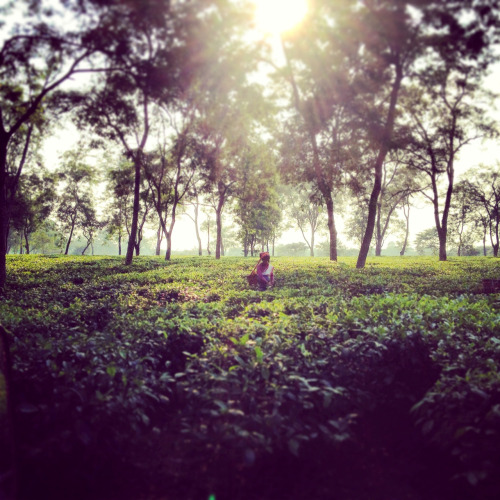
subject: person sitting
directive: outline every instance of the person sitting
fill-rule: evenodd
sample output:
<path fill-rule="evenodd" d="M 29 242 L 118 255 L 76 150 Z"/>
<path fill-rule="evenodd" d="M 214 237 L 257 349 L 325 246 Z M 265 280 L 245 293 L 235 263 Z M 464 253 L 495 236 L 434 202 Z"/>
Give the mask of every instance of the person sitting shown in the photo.
<path fill-rule="evenodd" d="M 264 291 L 269 287 L 272 287 L 274 284 L 274 267 L 270 263 L 270 254 L 267 252 L 260 252 L 260 261 L 257 267 L 257 274 L 259 290 Z"/>

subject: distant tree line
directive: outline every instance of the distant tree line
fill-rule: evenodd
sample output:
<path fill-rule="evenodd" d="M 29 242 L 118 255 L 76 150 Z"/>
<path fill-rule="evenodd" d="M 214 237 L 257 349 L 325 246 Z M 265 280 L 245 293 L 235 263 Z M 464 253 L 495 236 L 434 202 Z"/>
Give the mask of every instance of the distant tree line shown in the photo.
<path fill-rule="evenodd" d="M 499 8 L 493 0 L 382 0 L 361 2 L 317 0 L 299 29 L 281 37 L 284 64 L 278 64 L 267 41 L 252 38 L 252 1 L 187 0 L 173 3 L 154 0 L 67 0 L 59 3 L 42 0 L 25 0 L 2 7 L 4 24 L 0 50 L 0 289 L 6 283 L 6 253 L 16 247 L 28 253 L 49 242 L 67 254 L 75 234 L 85 242 L 83 252 L 89 251 L 104 228 L 125 255 L 126 265 L 139 253 L 146 228 L 156 228 L 156 253 L 166 240 L 165 259 L 171 258 L 173 231 L 180 212 L 192 217 L 201 255 L 205 251 L 220 259 L 229 240 L 239 243 L 245 256 L 272 247 L 290 222 L 302 233 L 309 254 L 314 256 L 318 230 L 326 232 L 330 260 L 338 259 L 337 216 L 345 218 L 350 239 L 359 245 L 357 267 L 363 268 L 372 245 L 379 256 L 389 235 L 400 235 L 402 255 L 408 247 L 409 213 L 415 199 L 425 197 L 433 208 L 439 259 L 446 261 L 450 235 L 461 256 L 479 239 L 499 256 L 499 183 L 495 165 L 483 167 L 458 185 L 455 180 L 456 163 L 463 148 L 472 142 L 497 136 L 496 124 L 486 113 L 493 97 L 484 90 L 483 81 L 492 62 L 500 30 Z M 55 131 L 59 122 L 71 119 L 81 132 L 82 145 L 66 153 L 57 169 L 45 167 L 39 153 L 43 140 Z M 201 236 L 203 231 L 211 237 L 204 250 Z M 235 227 L 224 231 L 224 219 Z"/>

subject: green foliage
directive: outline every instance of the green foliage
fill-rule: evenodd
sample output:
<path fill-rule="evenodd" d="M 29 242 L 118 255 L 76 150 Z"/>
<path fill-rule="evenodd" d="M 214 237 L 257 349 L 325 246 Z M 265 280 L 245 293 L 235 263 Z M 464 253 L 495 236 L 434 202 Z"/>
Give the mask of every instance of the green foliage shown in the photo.
<path fill-rule="evenodd" d="M 274 258 L 277 286 L 264 293 L 249 289 L 244 278 L 253 263 L 243 258 L 212 259 L 208 257 L 163 259 L 139 257 L 128 267 L 119 258 L 8 256 L 9 286 L 6 299 L 0 305 L 2 324 L 11 332 L 17 421 L 23 464 L 28 463 L 46 477 L 63 472 L 71 481 L 87 482 L 92 470 L 136 466 L 135 479 L 150 470 L 149 489 L 166 476 L 171 485 L 195 483 L 221 496 L 227 493 L 227 473 L 241 489 L 233 498 L 246 498 L 253 473 L 259 478 L 270 459 L 275 464 L 309 464 L 317 474 L 308 478 L 309 486 L 330 488 L 340 485 L 356 490 L 356 479 L 341 479 L 346 460 L 354 460 L 365 482 L 368 464 L 378 463 L 374 476 L 384 468 L 399 467 L 415 480 L 446 463 L 439 480 L 446 494 L 456 481 L 464 495 L 453 498 L 485 498 L 498 487 L 500 360 L 498 326 L 500 319 L 498 296 L 482 294 L 481 279 L 498 277 L 499 265 L 495 259 L 471 258 L 438 262 L 430 258 L 373 258 L 364 270 L 355 269 L 355 259 L 345 258 L 334 264 L 325 258 Z M 430 461 L 417 464 L 397 455 L 395 442 Z M 258 498 L 277 498 L 273 486 L 261 478 Z M 324 465 L 325 456 L 334 466 L 331 473 Z M 175 498 L 189 498 L 189 494 L 179 492 Z"/>
<path fill-rule="evenodd" d="M 439 239 L 436 227 L 432 227 L 422 231 L 416 235 L 415 242 L 416 249 L 419 255 L 424 255 L 427 249 L 431 251 L 432 255 L 437 255 L 439 248 Z"/>

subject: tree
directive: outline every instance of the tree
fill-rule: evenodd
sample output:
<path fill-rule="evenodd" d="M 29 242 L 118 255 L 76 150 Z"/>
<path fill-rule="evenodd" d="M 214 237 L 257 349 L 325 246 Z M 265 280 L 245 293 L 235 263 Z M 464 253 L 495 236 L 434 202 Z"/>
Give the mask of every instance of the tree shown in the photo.
<path fill-rule="evenodd" d="M 404 197 L 402 204 L 402 208 L 403 214 L 405 221 L 405 235 L 402 243 L 402 247 L 400 253 L 401 256 L 404 256 L 407 248 L 409 235 L 410 221 L 410 210 L 411 206 L 410 199 L 411 195 L 409 194 Z"/>
<path fill-rule="evenodd" d="M 288 256 L 286 255 L 295 256 L 305 256 L 308 249 L 307 245 L 303 242 L 288 243 L 290 244 L 281 245 L 277 248 L 277 252 L 282 256 Z"/>
<path fill-rule="evenodd" d="M 354 204 L 354 207 L 348 212 L 348 216 L 345 221 L 345 230 L 348 240 L 360 245 L 362 243 L 367 221 L 367 208 L 368 200 L 365 195 L 363 198 L 357 197 L 358 202 Z"/>
<path fill-rule="evenodd" d="M 225 205 L 236 193 L 236 189 L 239 178 L 246 165 L 248 151 L 262 133 L 262 127 L 269 115 L 264 105 L 263 93 L 260 85 L 248 78 L 249 74 L 255 71 L 261 46 L 245 40 L 245 31 L 250 29 L 251 15 L 244 7 L 249 5 L 230 2 L 217 2 L 210 13 L 205 16 L 205 41 L 207 64 L 198 75 L 190 96 L 195 103 L 198 116 L 196 133 L 203 152 L 204 195 L 210 193 L 216 198 L 215 212 L 216 218 L 216 239 L 215 258 L 220 259 L 222 252 L 222 215 Z"/>
<path fill-rule="evenodd" d="M 418 180 L 410 176 L 401 158 L 402 152 L 394 149 L 387 156 L 382 168 L 382 176 L 380 193 L 377 202 L 377 206 L 375 226 L 375 255 L 380 256 L 388 235 L 399 236 L 407 233 L 403 241 L 407 242 L 409 230 L 409 206 L 405 204 L 410 196 L 421 190 Z M 351 204 L 356 206 L 348 212 L 347 227 L 350 232 L 350 240 L 362 243 L 368 221 L 368 210 L 372 188 L 370 178 L 351 174 L 347 183 L 351 194 Z M 404 221 L 399 217 L 398 208 L 403 208 Z M 345 207 L 341 211 L 345 213 Z"/>
<path fill-rule="evenodd" d="M 119 245 L 121 246 L 122 229 L 124 227 L 129 242 L 131 239 L 131 228 L 134 214 L 135 192 L 135 165 L 124 157 L 118 164 L 116 168 L 112 169 L 108 172 L 110 185 L 115 198 L 113 202 L 116 211 L 113 215 L 116 220 L 120 221 L 119 231 Z M 140 255 L 140 250 L 146 224 L 153 221 L 152 215 L 154 210 L 154 201 L 152 196 L 151 189 L 144 176 L 141 176 L 139 188 L 139 209 L 137 213 L 137 227 L 136 236 L 134 239 L 133 249 L 136 256 Z"/>
<path fill-rule="evenodd" d="M 201 202 L 199 194 L 199 186 L 200 177 L 195 175 L 195 176 L 191 183 L 189 192 L 188 193 L 188 200 L 187 204 L 193 206 L 193 214 L 186 212 L 186 214 L 193 222 L 195 226 L 195 232 L 198 244 L 198 255 L 201 256 L 203 255 L 202 242 L 200 232 L 199 214 Z"/>
<path fill-rule="evenodd" d="M 60 253 L 62 246 L 64 243 L 64 236 L 58 231 L 57 224 L 54 220 L 48 219 L 32 234 L 30 244 L 33 253 L 40 253 L 44 254 L 55 253 Z"/>
<path fill-rule="evenodd" d="M 473 245 L 480 235 L 477 229 L 479 229 L 474 217 L 474 213 L 476 205 L 472 196 L 472 191 L 467 181 L 462 181 L 455 186 L 453 199 L 450 206 L 449 219 L 449 224 L 451 236 L 457 245 L 457 255 L 460 256 L 468 254 L 467 248 L 473 248 Z"/>
<path fill-rule="evenodd" d="M 203 154 L 199 151 L 201 147 L 191 133 L 193 118 L 192 113 L 188 113 L 187 119 L 179 129 L 172 118 L 175 134 L 170 140 L 171 144 L 169 148 L 167 137 L 164 137 L 155 153 L 148 155 L 145 164 L 145 174 L 151 190 L 153 202 L 159 218 L 161 231 L 166 237 L 167 245 L 165 259 L 170 261 L 172 248 L 172 235 L 175 224 L 178 207 L 189 190 L 191 182 L 199 164 L 203 159 Z"/>
<path fill-rule="evenodd" d="M 297 182 L 314 182 L 323 199 L 327 214 L 330 246 L 330 260 L 337 260 L 337 234 L 334 209 L 334 192 L 339 189 L 342 181 L 341 174 L 347 163 L 353 156 L 353 151 L 347 152 L 347 145 L 353 142 L 358 128 L 352 125 L 346 117 L 342 100 L 328 92 L 328 79 L 336 80 L 338 67 L 331 71 L 332 61 L 334 66 L 339 62 L 335 54 L 315 51 L 317 46 L 329 43 L 324 39 L 318 41 L 306 36 L 307 31 L 317 34 L 318 30 L 310 30 L 307 25 L 301 34 L 292 39 L 281 39 L 286 61 L 285 68 L 277 72 L 277 76 L 283 78 L 291 84 L 292 104 L 296 114 L 289 119 L 282 140 L 282 154 L 283 158 L 282 171 L 288 179 Z M 319 32 L 325 32 L 319 27 Z"/>
<path fill-rule="evenodd" d="M 292 221 L 298 227 L 309 250 L 310 256 L 314 256 L 315 240 L 316 232 L 322 227 L 322 221 L 321 217 L 323 213 L 322 201 L 318 194 L 313 191 L 313 186 L 304 185 L 302 189 L 291 189 L 289 192 L 289 202 L 288 215 Z"/>
<path fill-rule="evenodd" d="M 211 245 L 210 234 L 216 231 L 215 222 L 211 216 L 211 210 L 205 209 L 203 212 L 205 216 L 205 221 L 201 223 L 200 229 L 207 232 L 207 245 L 206 249 L 208 255 L 211 255 Z"/>
<path fill-rule="evenodd" d="M 418 254 L 423 255 L 427 249 L 430 249 L 433 255 L 437 254 L 439 250 L 440 246 L 439 236 L 435 227 L 433 227 L 420 232 L 416 235 L 415 242 L 415 246 Z"/>
<path fill-rule="evenodd" d="M 311 34 L 308 40 L 309 50 L 300 59 L 301 63 L 311 69 L 313 98 L 299 101 L 297 85 L 294 89 L 296 108 L 300 110 L 309 133 L 312 150 L 312 160 L 319 190 L 324 197 L 329 217 L 331 260 L 336 258 L 334 245 L 336 241 L 333 219 L 333 201 L 331 193 L 334 186 L 332 174 L 325 178 L 321 164 L 317 134 L 329 121 L 334 140 L 326 172 L 344 171 L 349 161 L 359 155 L 359 140 L 364 141 L 373 152 L 367 156 L 374 174 L 374 183 L 368 206 L 367 225 L 356 267 L 364 267 L 375 225 L 377 202 L 381 187 L 382 167 L 389 148 L 394 126 L 397 100 L 412 44 L 410 40 L 412 31 L 402 2 L 335 2 L 319 1 L 309 23 L 303 27 Z M 304 37 L 300 36 L 300 44 L 304 46 Z M 362 131 L 361 137 L 357 137 L 358 131 Z"/>
<path fill-rule="evenodd" d="M 375 255 L 380 256 L 387 236 L 390 234 L 405 232 L 406 234 L 404 241 L 403 250 L 406 246 L 409 229 L 409 197 L 413 194 L 419 192 L 421 188 L 416 180 L 410 176 L 408 171 L 404 168 L 404 164 L 401 160 L 397 151 L 389 152 L 388 159 L 384 162 L 381 189 L 377 204 L 377 211 L 375 229 Z M 403 207 L 403 211 L 408 210 L 408 217 L 405 215 L 406 225 L 398 217 L 396 211 L 398 207 Z"/>
<path fill-rule="evenodd" d="M 269 152 L 269 147 L 265 144 L 250 144 L 246 151 L 246 159 L 235 192 L 236 201 L 234 209 L 235 219 L 239 226 L 238 238 L 242 244 L 244 256 L 254 255 L 257 245 L 269 251 L 269 243 L 273 244 L 276 232 L 281 219 L 281 212 L 278 205 L 277 180 L 274 158 Z"/>
<path fill-rule="evenodd" d="M 30 173 L 24 175 L 19 184 L 14 202 L 11 207 L 11 225 L 21 235 L 24 240 L 24 246 L 26 254 L 30 254 L 30 235 L 36 232 L 44 223 L 48 218 L 53 210 L 56 198 L 56 180 L 55 176 L 48 173 L 43 168 L 39 167 L 38 169 L 31 169 Z"/>
<path fill-rule="evenodd" d="M 498 163 L 496 167 L 487 167 L 483 166 L 481 169 L 471 172 L 471 177 L 475 181 L 467 181 L 468 185 L 468 189 L 474 202 L 480 206 L 482 210 L 482 214 L 477 214 L 476 219 L 488 232 L 493 251 L 493 256 L 498 257 L 500 242 L 499 238 L 500 234 L 500 175 L 498 171 Z"/>
<path fill-rule="evenodd" d="M 107 232 L 109 236 L 117 235 L 118 241 L 118 255 L 122 255 L 122 241 L 130 226 L 129 219 L 130 207 L 132 203 L 134 177 L 131 165 L 125 158 L 118 158 L 116 162 L 118 166 L 109 168 L 106 175 L 107 192 L 112 194 L 107 206 L 106 213 L 110 214 L 106 223 Z"/>
<path fill-rule="evenodd" d="M 68 151 L 63 155 L 63 162 L 58 174 L 59 179 L 63 184 L 63 193 L 60 198 L 57 210 L 57 219 L 61 224 L 62 232 L 68 234 L 64 255 L 68 254 L 70 245 L 76 228 L 81 225 L 86 213 L 90 213 L 93 209 L 93 200 L 92 189 L 95 184 L 96 179 L 96 175 L 93 167 L 86 162 L 86 153 L 81 147 L 77 149 Z"/>
<path fill-rule="evenodd" d="M 448 222 L 455 181 L 455 164 L 461 149 L 472 141 L 493 134 L 493 126 L 485 116 L 484 109 L 477 105 L 480 78 L 482 73 L 479 69 L 466 65 L 457 69 L 452 67 L 439 68 L 422 76 L 423 86 L 413 90 L 410 99 L 409 109 L 412 117 L 414 136 L 409 146 L 409 164 L 411 168 L 426 175 L 430 183 L 430 192 L 422 192 L 433 204 L 435 225 L 439 236 L 440 245 L 439 258 L 442 262 L 447 259 L 446 242 L 448 234 Z M 442 193 L 440 182 L 443 176 L 445 180 Z"/>
<path fill-rule="evenodd" d="M 81 229 L 84 237 L 86 241 L 86 245 L 81 252 L 83 256 L 90 245 L 91 249 L 92 255 L 94 255 L 94 242 L 96 235 L 105 225 L 103 222 L 98 220 L 95 208 L 89 204 L 85 204 L 82 206 L 81 219 Z"/>
<path fill-rule="evenodd" d="M 78 122 L 81 127 L 90 125 L 97 134 L 120 144 L 134 166 L 134 199 L 130 234 L 125 261 L 126 265 L 131 264 L 135 248 L 137 253 L 141 196 L 141 177 L 145 162 L 146 145 L 150 134 L 151 122 L 151 109 L 154 103 L 167 106 L 181 95 L 189 85 L 201 58 L 198 36 L 203 36 L 202 19 L 197 5 L 185 2 L 176 3 L 132 0 L 125 4 L 118 2 L 109 11 L 108 28 L 101 33 L 101 37 L 116 40 L 118 50 L 107 53 L 107 70 L 87 97 L 79 114 Z"/>
<path fill-rule="evenodd" d="M 393 32 L 396 36 L 391 39 L 386 32 L 379 40 L 388 38 L 389 58 L 385 60 L 394 66 L 394 77 L 390 95 L 390 101 L 375 169 L 375 180 L 369 210 L 367 229 L 358 260 L 357 267 L 363 267 L 371 238 L 376 199 L 380 191 L 381 165 L 388 150 L 395 122 L 398 99 L 403 79 L 411 67 L 419 74 L 420 80 L 431 87 L 436 84 L 435 78 L 440 89 L 436 95 L 442 98 L 450 120 L 448 124 L 448 151 L 447 166 L 450 182 L 441 221 L 435 211 L 436 226 L 440 241 L 440 260 L 446 260 L 446 245 L 447 213 L 453 185 L 453 163 L 456 152 L 468 139 L 461 143 L 461 133 L 464 129 L 457 123 L 462 111 L 475 129 L 481 125 L 475 120 L 475 109 L 470 110 L 467 114 L 467 107 L 462 108 L 463 97 L 477 89 L 477 83 L 484 74 L 486 68 L 493 59 L 491 48 L 498 39 L 499 29 L 498 10 L 492 9 L 489 1 L 480 2 L 464 1 L 430 1 L 420 3 L 420 16 L 419 22 L 403 7 L 406 2 L 394 2 L 392 12 L 395 12 Z M 454 81 L 458 88 L 454 98 L 449 99 L 449 75 L 459 75 Z M 391 13 L 380 9 L 384 16 Z M 456 150 L 455 139 L 461 144 Z M 434 200 L 436 200 L 436 193 L 433 186 Z M 463 20 L 468 16 L 468 21 Z"/>
<path fill-rule="evenodd" d="M 294 100 L 306 123 L 311 116 L 308 127 L 315 167 L 320 167 L 319 145 L 314 124 L 321 126 L 331 116 L 334 109 L 343 109 L 348 115 L 347 124 L 356 118 L 363 132 L 362 140 L 368 144 L 371 152 L 366 160 L 372 183 L 367 214 L 367 221 L 357 263 L 358 268 L 364 267 L 375 228 L 378 198 L 381 191 L 384 161 L 388 153 L 394 146 L 394 132 L 397 127 L 400 94 L 405 78 L 409 80 L 421 68 L 428 69 L 443 61 L 449 66 L 475 65 L 483 71 L 492 59 L 490 49 L 498 37 L 498 11 L 493 9 L 489 0 L 474 2 L 470 0 L 461 1 L 427 0 L 418 3 L 394 0 L 362 2 L 318 0 L 308 22 L 293 42 L 300 49 L 307 43 L 309 50 L 295 51 L 292 57 L 300 60 L 301 66 L 312 70 L 317 68 L 305 99 L 298 100 L 297 84 L 294 88 Z M 320 192 L 326 192 L 318 174 Z"/>
<path fill-rule="evenodd" d="M 5 17 L 18 15 L 18 10 L 24 7 L 22 24 L 13 22 L 9 33 L 4 36 L 0 50 L 0 290 L 4 288 L 6 277 L 6 265 L 5 256 L 11 207 L 35 128 L 40 122 L 42 115 L 55 109 L 64 110 L 66 98 L 75 94 L 69 90 L 64 91 L 64 86 L 72 76 L 81 73 L 100 71 L 98 56 L 105 47 L 108 52 L 116 48 L 115 40 L 109 38 L 104 45 L 100 36 L 108 20 L 102 17 L 101 3 L 97 0 L 64 1 L 67 22 L 56 24 L 48 1 L 33 1 L 11 2 L 1 8 Z M 20 149 L 19 161 L 14 164 L 8 160 L 16 148 Z M 87 16 L 90 10 L 93 16 Z"/>

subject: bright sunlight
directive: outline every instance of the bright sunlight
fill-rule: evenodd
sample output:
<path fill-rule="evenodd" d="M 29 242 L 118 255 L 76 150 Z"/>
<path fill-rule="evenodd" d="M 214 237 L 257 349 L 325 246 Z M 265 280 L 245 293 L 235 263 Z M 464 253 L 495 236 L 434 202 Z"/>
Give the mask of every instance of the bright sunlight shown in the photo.
<path fill-rule="evenodd" d="M 255 17 L 257 28 L 266 33 L 279 34 L 290 30 L 298 24 L 303 19 L 306 14 L 308 9 L 307 0 L 253 0 L 256 7 Z"/>

